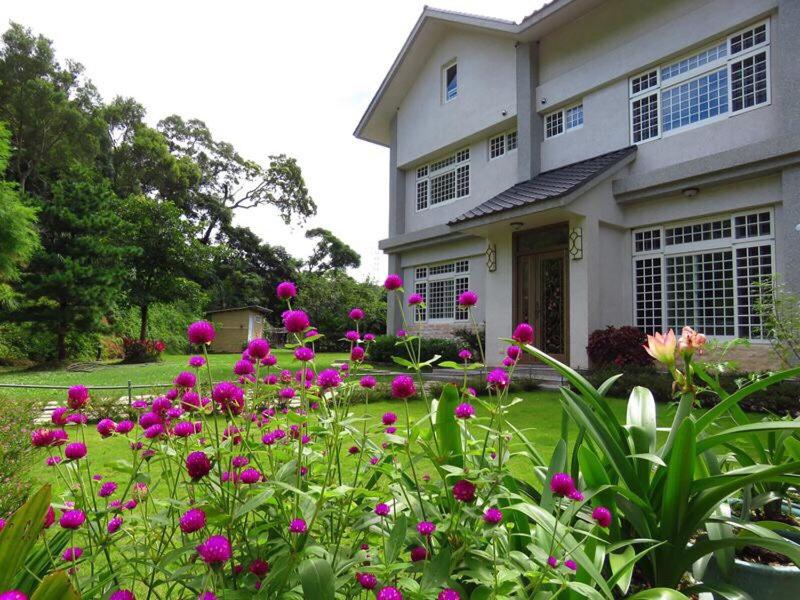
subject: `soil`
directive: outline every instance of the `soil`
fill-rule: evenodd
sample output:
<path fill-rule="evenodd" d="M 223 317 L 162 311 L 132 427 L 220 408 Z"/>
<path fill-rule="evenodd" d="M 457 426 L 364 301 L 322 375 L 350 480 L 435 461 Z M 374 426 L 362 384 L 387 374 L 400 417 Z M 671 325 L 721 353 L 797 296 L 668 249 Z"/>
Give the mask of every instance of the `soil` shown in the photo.
<path fill-rule="evenodd" d="M 737 550 L 736 555 L 739 559 L 752 563 L 776 566 L 790 566 L 795 564 L 786 556 L 781 554 L 761 547 L 751 546 L 746 546 Z M 794 516 L 789 514 L 767 515 L 761 510 L 751 512 L 751 521 L 756 522 L 769 520 L 784 523 L 790 526 L 800 526 L 800 521 Z"/>

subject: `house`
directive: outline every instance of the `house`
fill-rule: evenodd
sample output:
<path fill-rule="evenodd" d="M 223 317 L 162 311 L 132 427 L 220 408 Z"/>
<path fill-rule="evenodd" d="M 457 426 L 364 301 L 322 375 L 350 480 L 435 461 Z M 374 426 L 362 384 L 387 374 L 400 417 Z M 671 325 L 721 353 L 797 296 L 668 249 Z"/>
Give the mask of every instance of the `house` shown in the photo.
<path fill-rule="evenodd" d="M 445 336 L 468 323 L 456 304 L 458 293 L 468 288 L 479 293 L 478 321 L 485 323 L 489 362 L 497 363 L 515 322 L 527 321 L 535 326 L 537 346 L 577 367 L 588 367 L 586 348 L 590 332 L 608 325 L 633 324 L 648 332 L 690 325 L 721 341 L 742 337 L 753 342 L 739 353 L 746 366 L 776 366 L 756 309 L 763 277 L 778 273 L 788 285 L 800 288 L 800 1 L 792 0 L 554 0 L 518 23 L 425 8 L 354 132 L 358 138 L 390 148 L 389 237 L 380 242 L 392 272 L 403 276 L 406 290 L 424 295 L 427 308 L 402 312 L 390 303 L 388 331 L 416 322 L 424 336 Z"/>
<path fill-rule="evenodd" d="M 207 316 L 214 326 L 216 331 L 216 337 L 210 348 L 215 352 L 224 352 L 237 353 L 242 351 L 250 340 L 264 336 L 264 332 L 266 316 L 272 312 L 268 308 L 252 305 L 242 307 L 211 310 L 207 312 Z"/>

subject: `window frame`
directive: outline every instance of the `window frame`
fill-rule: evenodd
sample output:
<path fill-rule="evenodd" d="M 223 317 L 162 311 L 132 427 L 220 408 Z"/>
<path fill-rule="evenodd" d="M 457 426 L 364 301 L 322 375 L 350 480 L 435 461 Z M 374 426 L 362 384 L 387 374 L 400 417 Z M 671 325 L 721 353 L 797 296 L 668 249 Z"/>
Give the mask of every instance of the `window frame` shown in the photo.
<path fill-rule="evenodd" d="M 458 69 L 458 61 L 456 57 L 443 65 L 441 71 L 442 93 L 441 91 L 442 104 L 448 104 L 457 98 L 459 94 Z M 450 96 L 447 83 L 448 71 L 455 66 L 455 89 L 454 94 Z"/>
<path fill-rule="evenodd" d="M 417 213 L 446 205 L 470 197 L 472 189 L 471 148 L 467 146 L 459 149 L 443 157 L 408 170 L 415 174 L 413 190 L 415 211 Z M 434 204 L 431 200 L 433 189 L 432 180 L 453 171 L 453 181 L 454 197 Z M 459 182 L 459 171 L 466 167 L 467 171 L 467 194 L 458 196 Z M 425 194 L 425 206 L 420 209 L 419 185 L 425 181 L 427 188 Z M 451 158 L 452 162 L 433 171 L 432 167 L 438 163 L 450 160 Z M 458 158 L 466 152 L 466 158 Z"/>
<path fill-rule="evenodd" d="M 490 162 L 501 158 L 518 149 L 518 130 L 515 128 L 497 134 L 487 138 L 487 157 Z M 492 157 L 492 142 L 498 139 L 502 139 L 502 152 Z M 513 134 L 517 138 L 513 148 L 509 148 L 509 139 Z"/>
<path fill-rule="evenodd" d="M 466 257 L 431 263 L 414 267 L 414 292 L 424 294 L 425 304 L 424 311 L 412 306 L 414 322 L 421 323 L 462 323 L 468 321 L 468 315 L 462 311 L 461 317 L 457 303 L 459 294 L 459 281 L 466 280 L 466 285 L 464 289 L 468 289 L 471 276 L 470 258 Z M 452 281 L 453 299 L 453 317 L 431 317 L 430 304 L 430 284 L 434 282 L 445 282 Z M 438 267 L 449 268 L 446 272 L 434 273 L 430 271 Z M 424 286 L 425 292 L 420 292 L 420 286 Z M 417 318 L 423 314 L 423 319 Z"/>
<path fill-rule="evenodd" d="M 544 129 L 544 139 L 547 140 L 555 138 L 565 134 L 569 132 L 583 128 L 585 121 L 585 115 L 582 109 L 582 120 L 580 124 L 568 128 L 567 112 L 578 107 L 583 107 L 583 98 L 580 101 L 549 112 L 543 115 Z M 554 117 L 560 113 L 561 117 L 561 132 L 552 135 L 548 135 L 547 118 Z"/>

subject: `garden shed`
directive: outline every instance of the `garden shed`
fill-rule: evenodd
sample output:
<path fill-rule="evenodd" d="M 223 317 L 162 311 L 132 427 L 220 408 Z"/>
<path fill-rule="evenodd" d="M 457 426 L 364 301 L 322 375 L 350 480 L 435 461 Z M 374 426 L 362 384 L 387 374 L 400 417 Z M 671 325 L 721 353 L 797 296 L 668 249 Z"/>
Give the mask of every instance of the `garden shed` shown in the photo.
<path fill-rule="evenodd" d="M 239 352 L 243 350 L 249 341 L 255 338 L 263 337 L 266 318 L 271 311 L 267 308 L 255 305 L 240 307 L 211 310 L 207 312 L 207 316 L 214 325 L 216 332 L 216 337 L 210 349 L 215 352 Z"/>

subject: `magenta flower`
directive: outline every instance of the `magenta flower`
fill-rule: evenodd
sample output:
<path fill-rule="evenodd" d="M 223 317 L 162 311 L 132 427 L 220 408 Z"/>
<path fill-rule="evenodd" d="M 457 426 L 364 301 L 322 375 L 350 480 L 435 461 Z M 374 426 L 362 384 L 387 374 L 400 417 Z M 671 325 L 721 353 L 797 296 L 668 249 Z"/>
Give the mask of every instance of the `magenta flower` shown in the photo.
<path fill-rule="evenodd" d="M 427 549 L 423 546 L 416 546 L 411 549 L 410 554 L 410 558 L 412 562 L 418 562 L 423 561 L 427 559 L 428 553 Z"/>
<path fill-rule="evenodd" d="M 188 421 L 181 421 L 173 426 L 172 432 L 175 436 L 183 438 L 189 437 L 195 433 L 195 428 L 193 423 Z"/>
<path fill-rule="evenodd" d="M 87 448 L 85 444 L 81 442 L 75 442 L 73 443 L 67 444 L 64 450 L 64 453 L 67 458 L 71 460 L 77 460 L 82 458 L 86 456 L 87 452 Z"/>
<path fill-rule="evenodd" d="M 106 418 L 99 421 L 96 427 L 98 433 L 104 438 L 110 437 L 114 432 L 116 428 L 116 425 L 113 420 Z"/>
<path fill-rule="evenodd" d="M 367 375 L 361 378 L 360 383 L 361 387 L 369 389 L 373 389 L 377 384 L 377 380 L 373 376 Z"/>
<path fill-rule="evenodd" d="M 310 321 L 308 316 L 303 310 L 288 310 L 283 313 L 282 317 L 284 326 L 289 333 L 299 333 L 310 327 Z"/>
<path fill-rule="evenodd" d="M 307 529 L 307 525 L 304 519 L 293 519 L 290 523 L 289 528 L 289 532 L 297 534 L 302 534 L 306 533 Z"/>
<path fill-rule="evenodd" d="M 569 559 L 564 562 L 564 566 L 573 571 L 577 571 L 578 567 L 575 561 L 571 559 Z"/>
<path fill-rule="evenodd" d="M 302 346 L 296 348 L 294 354 L 295 359 L 299 361 L 305 362 L 313 360 L 315 355 L 313 350 L 310 348 Z"/>
<path fill-rule="evenodd" d="M 403 600 L 403 596 L 399 589 L 392 587 L 385 587 L 380 590 L 376 596 L 376 600 Z"/>
<path fill-rule="evenodd" d="M 253 364 L 251 361 L 244 359 L 239 359 L 235 364 L 233 370 L 235 374 L 240 376 L 253 374 L 254 370 Z"/>
<path fill-rule="evenodd" d="M 214 327 L 210 322 L 203 320 L 192 323 L 187 329 L 187 336 L 191 344 L 197 345 L 210 344 L 214 339 L 216 334 Z"/>
<path fill-rule="evenodd" d="M 249 572 L 259 578 L 265 577 L 268 573 L 270 569 L 270 565 L 267 561 L 257 558 L 252 561 L 248 568 Z"/>
<path fill-rule="evenodd" d="M 365 351 L 363 347 L 359 346 L 354 346 L 351 351 L 350 358 L 353 362 L 360 362 L 364 359 L 365 355 Z"/>
<path fill-rule="evenodd" d="M 144 438 L 150 439 L 157 438 L 165 433 L 164 426 L 160 423 L 156 423 L 145 429 L 144 434 Z"/>
<path fill-rule="evenodd" d="M 391 387 L 392 397 L 404 399 L 413 396 L 416 392 L 415 386 L 412 377 L 405 375 L 399 375 L 392 380 Z"/>
<path fill-rule="evenodd" d="M 468 349 L 464 348 L 459 351 L 458 355 L 461 360 L 465 362 L 471 360 L 473 356 L 472 352 Z"/>
<path fill-rule="evenodd" d="M 484 511 L 483 518 L 484 522 L 490 525 L 497 525 L 502 521 L 503 517 L 501 510 L 493 507 L 488 508 Z"/>
<path fill-rule="evenodd" d="M 196 547 L 196 549 L 201 559 L 208 564 L 212 565 L 224 563 L 231 559 L 232 553 L 230 542 L 225 536 L 219 535 L 213 535 L 204 542 Z"/>
<path fill-rule="evenodd" d="M 203 592 L 198 596 L 198 600 L 218 600 L 218 599 L 217 595 L 212 592 L 208 591 L 204 592 Z"/>
<path fill-rule="evenodd" d="M 52 430 L 43 428 L 38 429 L 31 430 L 31 442 L 33 447 L 46 447 L 51 445 L 54 439 Z"/>
<path fill-rule="evenodd" d="M 471 307 L 476 305 L 478 301 L 478 296 L 474 291 L 467 290 L 460 294 L 457 301 L 459 306 L 464 307 Z"/>
<path fill-rule="evenodd" d="M 266 339 L 260 338 L 255 338 L 249 342 L 247 349 L 249 355 L 255 359 L 264 359 L 270 352 L 270 344 Z"/>
<path fill-rule="evenodd" d="M 507 349 L 506 353 L 507 353 L 508 358 L 512 359 L 513 361 L 517 361 L 521 355 L 522 352 L 520 347 L 515 345 L 510 345 Z"/>
<path fill-rule="evenodd" d="M 180 517 L 179 522 L 180 529 L 186 534 L 190 534 L 205 528 L 206 524 L 206 514 L 200 509 L 194 508 L 187 511 Z"/>
<path fill-rule="evenodd" d="M 390 515 L 390 507 L 384 503 L 380 503 L 376 505 L 374 510 L 375 514 L 382 517 Z"/>
<path fill-rule="evenodd" d="M 46 462 L 45 460 L 47 466 L 55 466 L 61 463 L 62 461 L 62 457 L 60 456 L 54 455 L 56 456 L 51 456 L 47 457 Z"/>
<path fill-rule="evenodd" d="M 341 383 L 341 377 L 338 371 L 331 369 L 326 369 L 318 373 L 317 382 L 320 388 L 326 389 L 338 387 Z"/>
<path fill-rule="evenodd" d="M 455 416 L 460 419 L 468 419 L 475 415 L 475 409 L 471 404 L 467 403 L 460 403 L 455 409 Z"/>
<path fill-rule="evenodd" d="M 557 567 L 559 563 L 555 556 L 549 556 L 547 562 L 547 563 L 551 568 L 555 568 Z"/>
<path fill-rule="evenodd" d="M 252 484 L 256 483 L 261 480 L 262 476 L 260 472 L 254 468 L 248 468 L 241 472 L 240 477 L 240 481 L 245 484 Z"/>
<path fill-rule="evenodd" d="M 383 414 L 382 419 L 382 423 L 387 426 L 392 425 L 397 422 L 398 418 L 396 414 L 390 411 Z"/>
<path fill-rule="evenodd" d="M 422 295 L 418 293 L 413 293 L 408 296 L 407 302 L 409 306 L 414 306 L 422 304 L 425 301 Z"/>
<path fill-rule="evenodd" d="M 124 589 L 119 589 L 114 592 L 109 596 L 109 600 L 136 600 L 135 596 L 130 590 Z"/>
<path fill-rule="evenodd" d="M 68 407 L 60 406 L 54 409 L 51 415 L 51 419 L 54 425 L 62 426 L 67 423 L 67 417 Z"/>
<path fill-rule="evenodd" d="M 597 506 L 592 513 L 592 517 L 597 523 L 600 527 L 607 528 L 611 525 L 612 520 L 612 516 L 611 511 L 607 508 L 603 506 Z"/>
<path fill-rule="evenodd" d="M 572 477 L 566 473 L 555 473 L 552 477 L 550 484 L 551 491 L 557 495 L 567 497 L 576 489 Z"/>
<path fill-rule="evenodd" d="M 398 329 L 396 333 L 396 336 L 399 338 L 404 338 L 407 336 L 407 332 L 403 329 Z"/>
<path fill-rule="evenodd" d="M 352 342 L 356 342 L 360 339 L 359 332 L 354 330 L 349 330 L 344 335 L 345 339 Z"/>
<path fill-rule="evenodd" d="M 114 494 L 118 490 L 118 485 L 114 482 L 109 481 L 102 484 L 98 493 L 98 496 L 102 498 L 106 498 Z"/>
<path fill-rule="evenodd" d="M 384 282 L 384 286 L 386 290 L 391 291 L 396 290 L 402 288 L 403 284 L 401 277 L 395 274 L 389 274 Z"/>
<path fill-rule="evenodd" d="M 110 519 L 107 526 L 107 530 L 109 534 L 112 534 L 119 530 L 123 522 L 123 517 L 117 516 L 111 519 Z"/>
<path fill-rule="evenodd" d="M 126 434 L 133 430 L 135 424 L 131 421 L 126 419 L 127 420 L 120 421 L 116 426 L 116 432 L 120 434 Z"/>
<path fill-rule="evenodd" d="M 139 424 L 144 430 L 152 425 L 160 423 L 162 419 L 157 413 L 153 412 L 147 412 L 140 415 L 139 420 Z"/>
<path fill-rule="evenodd" d="M 377 578 L 374 574 L 368 573 L 356 573 L 356 579 L 363 589 L 372 590 L 377 586 Z"/>
<path fill-rule="evenodd" d="M 261 361 L 263 366 L 266 366 L 270 367 L 276 365 L 277 361 L 277 356 L 271 354 L 267 356 Z"/>
<path fill-rule="evenodd" d="M 360 308 L 357 307 L 352 309 L 349 313 L 349 318 L 355 321 L 359 321 L 364 319 L 365 315 L 364 311 Z"/>
<path fill-rule="evenodd" d="M 62 556 L 62 560 L 67 562 L 71 562 L 76 561 L 81 557 L 83 553 L 83 549 L 79 547 L 69 547 L 64 550 Z"/>
<path fill-rule="evenodd" d="M 279 392 L 279 397 L 284 400 L 290 400 L 295 397 L 296 391 L 292 388 L 282 388 Z"/>
<path fill-rule="evenodd" d="M 189 358 L 188 365 L 194 368 L 200 368 L 205 365 L 206 361 L 204 357 L 199 355 L 195 355 Z"/>
<path fill-rule="evenodd" d="M 201 451 L 196 451 L 190 453 L 187 457 L 185 463 L 186 463 L 187 471 L 191 478 L 196 481 L 207 475 L 210 471 L 212 467 L 211 462 L 206 454 Z"/>
<path fill-rule="evenodd" d="M 446 588 L 441 591 L 437 597 L 437 600 L 461 600 L 460 594 L 455 590 L 451 588 Z"/>
<path fill-rule="evenodd" d="M 532 326 L 527 323 L 519 323 L 512 334 L 512 339 L 523 344 L 532 344 L 534 340 L 534 331 Z"/>
<path fill-rule="evenodd" d="M 436 526 L 433 522 L 427 521 L 420 521 L 417 526 L 418 533 L 426 537 L 432 535 L 436 530 Z"/>
<path fill-rule="evenodd" d="M 363 336 L 363 340 L 366 342 L 370 342 L 374 341 L 376 337 L 375 334 L 371 333 L 365 333 Z"/>
<path fill-rule="evenodd" d="M 21 591 L 16 589 L 11 590 L 0 593 L 0 600 L 28 600 L 28 596 Z"/>
<path fill-rule="evenodd" d="M 461 502 L 470 503 L 475 500 L 476 485 L 467 480 L 462 479 L 455 483 L 452 489 L 452 492 L 455 499 Z"/>
<path fill-rule="evenodd" d="M 86 521 L 86 516 L 83 511 L 76 509 L 72 509 L 64 512 L 60 518 L 59 521 L 60 526 L 65 529 L 77 529 Z"/>
<path fill-rule="evenodd" d="M 508 374 L 502 369 L 493 369 L 487 376 L 487 383 L 492 389 L 501 390 L 507 388 L 510 382 Z"/>
<path fill-rule="evenodd" d="M 43 525 L 44 529 L 49 529 L 55 521 L 55 512 L 51 504 L 48 508 L 44 518 Z"/>
<path fill-rule="evenodd" d="M 232 382 L 223 381 L 214 386 L 212 393 L 212 398 L 220 407 L 224 411 L 230 411 L 233 415 L 238 415 L 244 406 L 244 391 Z"/>
<path fill-rule="evenodd" d="M 515 363 L 515 361 L 509 357 L 505 357 L 502 362 L 503 366 L 507 367 L 512 367 Z"/>
<path fill-rule="evenodd" d="M 79 410 L 89 401 L 89 391 L 84 385 L 77 385 L 69 388 L 67 394 L 68 399 L 67 402 L 68 406 L 74 410 Z"/>
<path fill-rule="evenodd" d="M 579 502 L 584 500 L 584 496 L 579 490 L 575 489 L 567 496 L 570 500 L 577 501 Z"/>
<path fill-rule="evenodd" d="M 197 380 L 197 376 L 193 373 L 189 371 L 181 371 L 175 378 L 173 382 L 175 386 L 182 388 L 191 388 L 195 387 Z"/>
<path fill-rule="evenodd" d="M 276 289 L 276 293 L 279 299 L 283 300 L 287 300 L 296 297 L 297 293 L 297 289 L 294 283 L 286 281 L 279 284 Z"/>
<path fill-rule="evenodd" d="M 58 446 L 63 445 L 68 439 L 68 435 L 66 431 L 62 429 L 57 429 L 52 432 L 53 433 L 53 437 L 52 446 Z"/>

